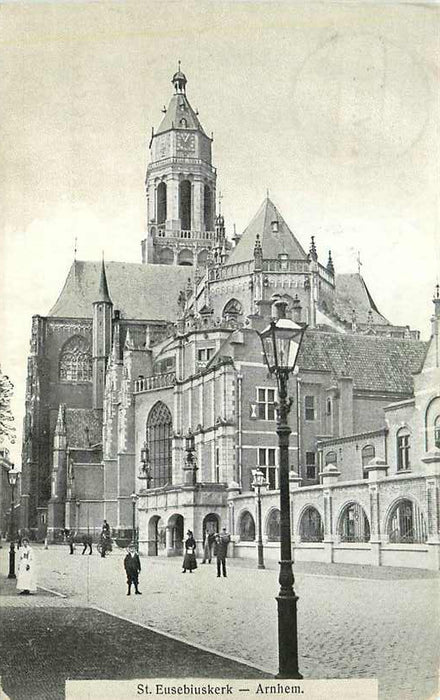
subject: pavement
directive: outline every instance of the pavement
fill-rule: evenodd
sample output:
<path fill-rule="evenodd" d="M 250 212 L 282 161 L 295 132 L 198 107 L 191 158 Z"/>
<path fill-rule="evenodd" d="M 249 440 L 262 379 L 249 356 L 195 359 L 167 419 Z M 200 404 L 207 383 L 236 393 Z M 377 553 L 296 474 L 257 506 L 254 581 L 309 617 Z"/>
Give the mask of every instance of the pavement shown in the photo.
<path fill-rule="evenodd" d="M 10 607 L 16 615 L 26 610 L 70 610 L 88 610 L 87 615 L 100 614 L 99 625 L 104 631 L 106 618 L 130 625 L 134 632 L 163 633 L 162 659 L 170 677 L 176 675 L 175 653 L 180 659 L 185 649 L 196 647 L 197 656 L 206 653 L 223 658 L 224 663 L 249 664 L 245 672 L 270 676 L 277 673 L 277 614 L 275 596 L 279 590 L 277 565 L 258 571 L 255 563 L 228 559 L 228 578 L 217 578 L 214 564 L 201 566 L 192 574 L 181 574 L 180 558 L 143 558 L 140 585 L 143 595 L 127 597 L 123 564 L 124 551 L 115 549 L 105 560 L 96 555 L 69 554 L 68 547 L 58 545 L 46 549 L 36 546 L 39 585 L 67 596 L 3 596 L 0 600 L 2 619 Z M 379 678 L 379 697 L 383 700 L 426 700 L 433 697 L 438 687 L 440 637 L 439 628 L 439 573 L 419 570 L 301 563 L 295 565 L 295 592 L 299 595 L 298 610 L 299 666 L 304 678 Z M 188 658 L 189 675 L 213 678 L 213 667 Z M 0 576 L 8 570 L 4 548 L 0 553 Z M 156 678 L 163 667 L 148 667 L 147 673 Z M 99 657 L 99 643 L 88 652 L 91 658 Z M 171 641 L 184 644 L 179 652 L 171 647 Z M 14 636 L 10 627 L 7 644 L 12 644 Z M 143 665 L 141 676 L 147 675 Z M 112 655 L 123 653 L 109 650 Z"/>

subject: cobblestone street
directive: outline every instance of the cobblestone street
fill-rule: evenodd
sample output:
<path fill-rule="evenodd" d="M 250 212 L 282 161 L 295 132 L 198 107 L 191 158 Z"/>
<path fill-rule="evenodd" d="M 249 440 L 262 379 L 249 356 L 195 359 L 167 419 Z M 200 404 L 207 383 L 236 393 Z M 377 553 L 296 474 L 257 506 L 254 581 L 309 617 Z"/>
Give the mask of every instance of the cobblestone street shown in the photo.
<path fill-rule="evenodd" d="M 30 598 L 2 597 L 0 606 L 38 607 L 91 606 L 225 655 L 244 660 L 270 674 L 277 673 L 277 625 L 275 596 L 278 589 L 276 568 L 258 570 L 249 563 L 229 560 L 228 579 L 217 579 L 214 564 L 201 566 L 191 575 L 181 575 L 180 559 L 143 558 L 140 585 L 143 595 L 127 597 L 122 561 L 124 552 L 116 549 L 104 560 L 96 554 L 81 556 L 79 548 L 72 557 L 65 546 L 56 546 L 45 549 L 35 546 L 39 567 L 38 584 L 69 596 L 65 599 L 37 595 Z M 295 589 L 298 596 L 300 670 L 306 678 L 378 677 L 380 697 L 384 700 L 395 699 L 428 700 L 437 688 L 438 650 L 440 646 L 438 578 L 434 572 L 366 567 L 298 564 L 295 568 Z M 7 572 L 7 548 L 0 551 L 2 576 Z"/>

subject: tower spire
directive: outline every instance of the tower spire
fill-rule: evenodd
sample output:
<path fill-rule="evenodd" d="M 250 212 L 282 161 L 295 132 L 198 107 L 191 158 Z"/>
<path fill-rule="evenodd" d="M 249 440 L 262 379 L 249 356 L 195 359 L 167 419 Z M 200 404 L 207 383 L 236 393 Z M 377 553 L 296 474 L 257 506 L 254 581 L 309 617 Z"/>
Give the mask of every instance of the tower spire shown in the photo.
<path fill-rule="evenodd" d="M 109 293 L 106 274 L 105 268 L 104 257 L 104 252 L 102 256 L 100 278 L 98 294 L 98 298 L 94 301 L 103 302 L 110 302 L 111 304 L 111 299 Z"/>

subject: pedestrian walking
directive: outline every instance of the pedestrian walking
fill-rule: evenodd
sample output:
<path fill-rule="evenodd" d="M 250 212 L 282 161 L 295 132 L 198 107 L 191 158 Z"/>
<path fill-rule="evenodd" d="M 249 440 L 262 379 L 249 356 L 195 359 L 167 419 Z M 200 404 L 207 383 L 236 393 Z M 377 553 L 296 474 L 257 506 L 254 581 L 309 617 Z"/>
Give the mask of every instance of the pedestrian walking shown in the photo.
<path fill-rule="evenodd" d="M 214 547 L 216 534 L 213 532 L 205 532 L 204 548 L 203 559 L 201 563 L 204 564 L 208 559 L 208 563 L 211 563 L 212 555 L 212 551 Z"/>
<path fill-rule="evenodd" d="M 17 580 L 17 589 L 20 593 L 20 595 L 27 594 L 27 595 L 37 590 L 36 581 L 36 564 L 34 554 L 29 544 L 29 540 L 25 537 L 23 537 L 19 555 L 19 560 Z"/>
<path fill-rule="evenodd" d="M 111 531 L 110 526 L 106 520 L 104 519 L 102 527 L 102 532 L 105 532 L 109 538 L 111 535 Z"/>
<path fill-rule="evenodd" d="M 192 531 L 188 530 L 187 534 L 187 538 L 185 542 L 185 554 L 183 562 L 183 569 L 182 573 L 186 573 L 186 569 L 190 573 L 197 568 L 197 564 L 195 555 L 196 543 Z"/>
<path fill-rule="evenodd" d="M 131 595 L 131 586 L 134 585 L 135 589 L 135 594 L 143 594 L 138 589 L 138 577 L 141 570 L 141 565 L 139 556 L 133 543 L 131 543 L 127 549 L 127 554 L 124 560 L 124 568 L 126 572 L 128 589 L 127 596 Z"/>
<path fill-rule="evenodd" d="M 228 545 L 230 541 L 230 536 L 227 532 L 224 526 L 220 535 L 216 535 L 216 539 L 214 547 L 214 555 L 216 556 L 217 566 L 217 577 L 220 577 L 223 572 L 223 577 L 227 577 L 226 568 L 226 563 L 227 551 Z"/>
<path fill-rule="evenodd" d="M 74 553 L 75 533 L 72 530 L 68 531 L 67 530 L 67 534 L 66 538 L 70 548 L 70 554 L 73 555 Z"/>

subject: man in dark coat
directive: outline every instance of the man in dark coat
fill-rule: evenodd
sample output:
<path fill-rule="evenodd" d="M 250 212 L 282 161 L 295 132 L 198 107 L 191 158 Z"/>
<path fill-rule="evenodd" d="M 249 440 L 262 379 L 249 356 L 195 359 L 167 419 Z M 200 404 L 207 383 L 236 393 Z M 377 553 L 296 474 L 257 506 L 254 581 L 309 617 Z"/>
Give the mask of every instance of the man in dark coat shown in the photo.
<path fill-rule="evenodd" d="M 126 572 L 127 578 L 128 590 L 127 595 L 131 595 L 131 587 L 133 583 L 135 590 L 135 594 L 142 594 L 138 589 L 138 577 L 141 570 L 141 566 L 139 557 L 133 544 L 128 547 L 128 552 L 124 560 L 124 567 Z"/>
<path fill-rule="evenodd" d="M 221 534 L 216 536 L 214 548 L 214 555 L 216 556 L 217 564 L 217 577 L 221 577 L 221 570 L 224 577 L 228 576 L 226 575 L 226 561 L 227 551 L 228 545 L 230 541 L 230 537 L 227 533 L 224 527 Z"/>

